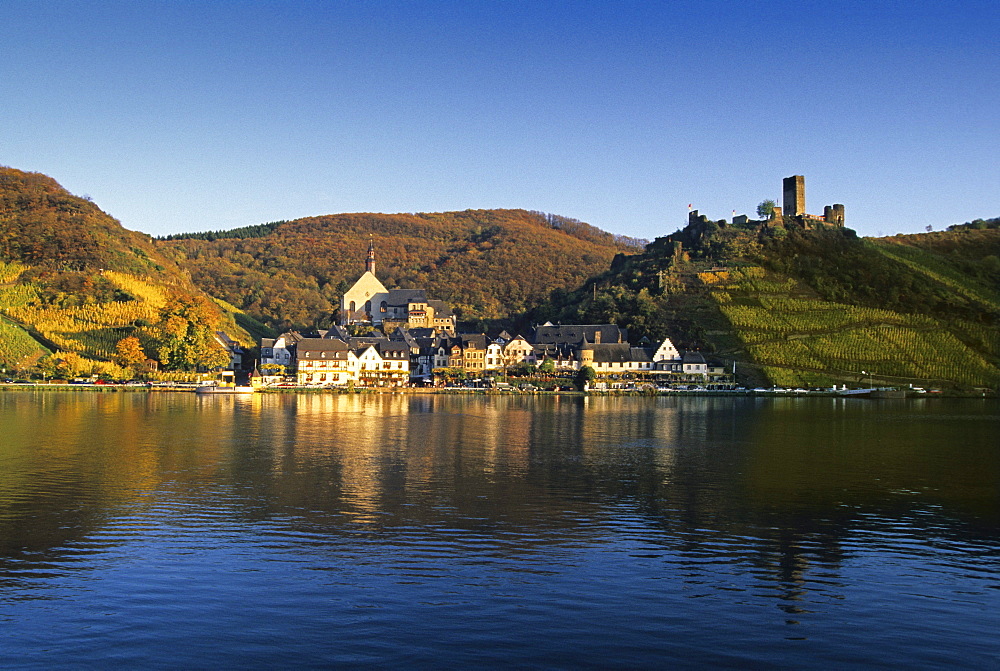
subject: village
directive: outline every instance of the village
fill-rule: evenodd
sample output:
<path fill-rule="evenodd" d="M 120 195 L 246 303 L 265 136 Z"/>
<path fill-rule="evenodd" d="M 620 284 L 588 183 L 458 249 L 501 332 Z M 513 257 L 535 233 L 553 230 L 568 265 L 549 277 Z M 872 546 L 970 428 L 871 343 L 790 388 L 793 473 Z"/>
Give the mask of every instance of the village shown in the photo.
<path fill-rule="evenodd" d="M 255 386 L 288 386 L 330 388 L 399 388 L 411 386 L 510 386 L 510 379 L 540 374 L 554 379 L 574 377 L 581 388 L 608 389 L 633 387 L 638 383 L 660 386 L 732 386 L 735 380 L 719 365 L 713 365 L 698 351 L 680 352 L 668 338 L 657 344 L 642 338 L 637 347 L 629 343 L 627 331 L 613 324 L 570 325 L 546 323 L 534 326 L 527 335 L 503 331 L 492 336 L 482 333 L 458 333 L 456 316 L 445 302 L 427 297 L 423 289 L 386 289 L 376 276 L 374 243 L 369 244 L 364 273 L 342 297 L 340 323 L 331 329 L 312 332 L 290 331 L 260 342 L 260 360 L 251 377 Z M 233 351 L 233 368 L 240 366 L 240 348 L 221 333 L 219 340 Z"/>
<path fill-rule="evenodd" d="M 700 351 L 679 351 L 667 337 L 657 344 L 644 337 L 631 346 L 628 332 L 614 324 L 573 325 L 545 323 L 533 326 L 528 333 L 457 333 L 457 317 L 445 301 L 429 298 L 423 289 L 387 289 L 377 277 L 374 241 L 369 241 L 364 273 L 341 297 L 339 324 L 330 329 L 307 333 L 290 331 L 260 342 L 260 367 L 254 371 L 254 384 L 341 388 L 394 388 L 410 386 L 445 386 L 456 384 L 475 386 L 509 385 L 508 377 L 525 377 L 534 373 L 562 378 L 573 377 L 578 388 L 610 389 L 652 385 L 660 389 L 683 388 L 735 388 L 735 372 L 706 359 Z M 827 206 L 822 217 L 806 214 L 804 176 L 795 175 L 782 180 L 783 207 L 771 206 L 760 222 L 734 216 L 734 225 L 767 227 L 779 221 L 790 221 L 803 228 L 844 226 L 844 205 Z M 696 210 L 689 212 L 689 224 L 707 224 L 708 219 Z M 239 357 L 234 343 L 220 333 L 220 342 L 234 353 L 234 365 Z"/>

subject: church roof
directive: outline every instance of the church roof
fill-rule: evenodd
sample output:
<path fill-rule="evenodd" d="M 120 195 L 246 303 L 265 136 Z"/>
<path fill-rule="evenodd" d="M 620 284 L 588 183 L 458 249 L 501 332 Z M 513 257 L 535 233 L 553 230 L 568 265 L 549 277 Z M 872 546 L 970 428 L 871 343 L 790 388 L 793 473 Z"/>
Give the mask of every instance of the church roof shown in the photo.
<path fill-rule="evenodd" d="M 387 292 L 388 296 L 386 300 L 387 304 L 391 306 L 405 306 L 412 302 L 426 302 L 426 291 L 423 289 L 392 289 Z"/>
<path fill-rule="evenodd" d="M 599 340 L 602 343 L 622 343 L 627 341 L 627 332 L 613 324 L 587 325 L 552 325 L 548 323 L 535 328 L 535 344 L 553 344 L 557 343 L 579 345 L 584 337 L 590 342 L 595 343 Z"/>

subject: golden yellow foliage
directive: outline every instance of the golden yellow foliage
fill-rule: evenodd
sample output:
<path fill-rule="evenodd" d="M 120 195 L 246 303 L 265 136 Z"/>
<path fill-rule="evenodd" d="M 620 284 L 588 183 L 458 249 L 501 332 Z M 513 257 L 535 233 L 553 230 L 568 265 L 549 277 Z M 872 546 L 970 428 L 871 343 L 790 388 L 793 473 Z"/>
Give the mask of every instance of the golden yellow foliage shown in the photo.
<path fill-rule="evenodd" d="M 161 309 L 167 304 L 169 297 L 164 290 L 162 284 L 157 284 L 137 276 L 115 271 L 105 270 L 103 275 L 124 291 L 137 299 L 148 303 L 157 309 Z"/>

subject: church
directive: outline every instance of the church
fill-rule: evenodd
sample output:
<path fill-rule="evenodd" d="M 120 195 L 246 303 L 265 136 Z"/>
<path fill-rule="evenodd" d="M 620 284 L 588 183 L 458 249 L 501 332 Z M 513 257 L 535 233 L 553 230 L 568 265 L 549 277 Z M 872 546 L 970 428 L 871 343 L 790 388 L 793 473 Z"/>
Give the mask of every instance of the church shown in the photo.
<path fill-rule="evenodd" d="M 386 289 L 375 275 L 375 242 L 371 241 L 368 248 L 365 272 L 343 296 L 341 302 L 340 325 L 367 324 L 383 328 L 383 332 L 388 333 L 396 329 L 432 328 L 442 334 L 455 335 L 456 317 L 446 302 L 427 298 L 424 289 Z"/>

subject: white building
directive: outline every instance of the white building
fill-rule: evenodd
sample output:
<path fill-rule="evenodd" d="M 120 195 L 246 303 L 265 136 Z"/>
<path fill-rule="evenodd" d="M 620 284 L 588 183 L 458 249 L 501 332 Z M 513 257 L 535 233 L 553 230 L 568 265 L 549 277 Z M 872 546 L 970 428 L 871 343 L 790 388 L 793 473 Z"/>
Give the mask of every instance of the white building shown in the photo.
<path fill-rule="evenodd" d="M 364 387 L 391 387 L 404 386 L 409 382 L 410 368 L 409 346 L 405 343 L 382 340 L 375 342 L 345 342 L 339 339 L 319 338 L 305 338 L 297 343 L 297 357 L 296 378 L 298 384 L 337 387 L 352 385 Z"/>

